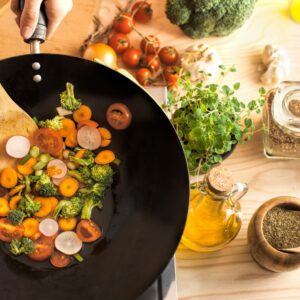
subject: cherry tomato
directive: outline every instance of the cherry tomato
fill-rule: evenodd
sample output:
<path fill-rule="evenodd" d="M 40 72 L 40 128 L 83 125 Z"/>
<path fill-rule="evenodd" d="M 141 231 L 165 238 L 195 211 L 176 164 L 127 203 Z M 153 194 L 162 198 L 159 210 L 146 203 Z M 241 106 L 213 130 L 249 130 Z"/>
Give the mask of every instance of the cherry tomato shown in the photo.
<path fill-rule="evenodd" d="M 159 53 L 159 57 L 162 63 L 166 65 L 173 65 L 177 62 L 178 56 L 178 54 L 175 48 L 170 46 L 167 46 L 162 48 Z"/>
<path fill-rule="evenodd" d="M 123 53 L 129 48 L 130 44 L 129 38 L 124 34 L 120 33 L 114 33 L 109 39 L 108 43 L 114 50 L 117 54 L 121 54 Z"/>
<path fill-rule="evenodd" d="M 129 13 L 125 13 L 120 15 L 115 18 L 113 23 L 113 27 L 115 30 L 116 31 L 125 34 L 127 34 L 131 32 L 133 28 L 134 24 L 134 20 L 130 14 Z"/>
<path fill-rule="evenodd" d="M 53 266 L 57 268 L 63 268 L 67 266 L 71 263 L 71 259 L 70 256 L 63 253 L 55 249 L 51 256 L 50 261 Z"/>
<path fill-rule="evenodd" d="M 133 47 L 126 50 L 122 57 L 122 60 L 125 65 L 130 68 L 134 68 L 137 66 L 138 66 L 141 56 L 141 51 Z"/>
<path fill-rule="evenodd" d="M 19 225 L 15 226 L 10 223 L 7 218 L 1 218 L 0 221 L 0 240 L 4 241 L 5 242 L 10 242 L 14 239 L 20 239 L 23 235 L 24 231 L 24 227 L 23 225 Z"/>
<path fill-rule="evenodd" d="M 95 241 L 101 237 L 102 233 L 101 229 L 100 228 L 97 224 L 90 220 L 81 220 L 77 226 L 76 231 L 76 233 L 78 237 L 82 242 L 86 243 L 90 243 Z"/>
<path fill-rule="evenodd" d="M 111 127 L 118 130 L 122 130 L 127 128 L 131 123 L 132 119 L 132 115 L 129 109 L 125 104 L 119 103 L 114 103 L 109 106 L 107 110 L 106 115 L 107 120 Z"/>
<path fill-rule="evenodd" d="M 144 67 L 148 69 L 153 73 L 157 72 L 159 70 L 160 66 L 160 64 L 159 59 L 157 55 L 146 55 L 148 56 L 143 57 L 140 63 L 142 67 Z"/>
<path fill-rule="evenodd" d="M 153 10 L 150 4 L 144 1 L 139 1 L 135 3 L 132 9 L 132 14 L 135 21 L 145 24 L 148 23 L 151 19 L 153 15 Z"/>
<path fill-rule="evenodd" d="M 33 260 L 38 261 L 43 261 L 50 257 L 52 254 L 54 250 L 54 238 L 52 237 L 46 237 L 42 235 L 40 235 L 42 236 L 35 241 L 34 242 L 34 247 L 35 249 L 33 253 L 28 254 L 28 257 Z"/>
<path fill-rule="evenodd" d="M 52 129 L 48 128 L 41 128 L 37 130 L 36 130 L 33 137 L 34 141 L 34 144 L 38 146 L 40 148 L 41 152 L 48 153 L 53 156 L 58 156 L 62 150 L 63 148 L 63 140 L 60 134 L 56 131 Z"/>
<path fill-rule="evenodd" d="M 174 87 L 178 84 L 179 74 L 179 68 L 175 66 L 169 66 L 165 68 L 163 74 L 166 81 L 169 87 Z"/>
<path fill-rule="evenodd" d="M 148 54 L 156 54 L 158 51 L 160 47 L 160 42 L 158 38 L 153 35 L 150 35 L 142 39 L 141 44 L 140 46 L 143 52 L 143 53 Z"/>
<path fill-rule="evenodd" d="M 136 78 L 138 82 L 142 85 L 149 85 L 153 81 L 151 77 L 151 71 L 149 69 L 145 68 L 140 68 L 136 73 Z"/>
<path fill-rule="evenodd" d="M 117 56 L 113 48 L 105 44 L 101 43 L 95 43 L 97 44 L 92 44 L 88 46 L 84 52 L 83 58 L 84 57 L 85 59 L 92 60 L 97 59 L 102 63 L 107 66 L 112 68 L 116 68 L 117 66 Z"/>

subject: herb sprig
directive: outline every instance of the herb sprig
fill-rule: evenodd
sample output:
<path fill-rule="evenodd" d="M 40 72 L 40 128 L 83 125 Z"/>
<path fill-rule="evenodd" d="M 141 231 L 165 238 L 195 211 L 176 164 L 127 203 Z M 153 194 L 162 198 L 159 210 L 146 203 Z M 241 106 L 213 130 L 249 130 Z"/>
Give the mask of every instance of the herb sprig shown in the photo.
<path fill-rule="evenodd" d="M 180 79 L 179 87 L 174 91 L 170 92 L 168 104 L 162 106 L 171 116 L 171 120 L 182 143 L 191 175 L 196 175 L 200 173 L 209 171 L 214 165 L 223 161 L 223 155 L 231 150 L 233 145 L 250 140 L 255 130 L 255 126 L 251 117 L 252 112 L 260 113 L 264 102 L 265 92 L 264 88 L 260 88 L 258 99 L 252 100 L 247 104 L 237 98 L 236 92 L 240 87 L 240 83 L 235 83 L 232 87 L 223 83 L 224 79 L 228 73 L 236 71 L 235 67 L 227 68 L 220 65 L 220 77 L 217 83 L 205 85 L 204 82 L 192 83 L 187 75 Z"/>

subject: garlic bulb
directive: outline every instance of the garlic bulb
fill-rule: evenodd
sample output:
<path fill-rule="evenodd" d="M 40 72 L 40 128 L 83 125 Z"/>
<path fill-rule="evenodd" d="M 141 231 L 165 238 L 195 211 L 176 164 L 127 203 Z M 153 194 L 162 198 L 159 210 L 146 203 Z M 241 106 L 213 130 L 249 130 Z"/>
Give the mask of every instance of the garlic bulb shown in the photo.
<path fill-rule="evenodd" d="M 289 57 L 287 53 L 283 48 L 272 45 L 266 45 L 262 57 L 263 69 L 264 73 L 261 75 L 260 79 L 263 83 L 268 85 L 272 84 L 276 84 L 284 80 L 290 72 L 290 62 Z"/>
<path fill-rule="evenodd" d="M 222 62 L 219 54 L 216 49 L 212 48 L 205 44 L 196 43 L 186 49 L 184 53 L 181 58 L 181 65 L 183 69 L 187 71 L 190 75 L 191 81 L 210 81 L 215 79 L 218 75 L 219 71 L 219 67 Z"/>

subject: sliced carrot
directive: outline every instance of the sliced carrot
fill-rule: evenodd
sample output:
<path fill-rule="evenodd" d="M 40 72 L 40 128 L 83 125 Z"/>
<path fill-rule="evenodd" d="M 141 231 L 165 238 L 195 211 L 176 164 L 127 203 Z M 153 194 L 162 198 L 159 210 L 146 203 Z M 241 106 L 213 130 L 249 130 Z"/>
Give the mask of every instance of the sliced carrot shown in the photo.
<path fill-rule="evenodd" d="M 111 140 L 106 139 L 102 139 L 101 142 L 101 147 L 107 147 L 109 144 L 110 146 Z"/>
<path fill-rule="evenodd" d="M 76 129 L 76 126 L 73 120 L 66 118 L 64 118 L 62 122 L 63 126 L 62 129 L 61 129 L 58 131 L 61 136 L 65 138 L 73 131 Z"/>
<path fill-rule="evenodd" d="M 80 149 L 80 150 L 76 152 L 75 157 L 77 158 L 81 158 L 79 159 L 83 158 L 86 151 L 86 149 Z"/>
<path fill-rule="evenodd" d="M 83 121 L 80 121 L 77 126 L 78 128 L 79 129 L 84 126 L 88 126 L 91 127 L 96 128 L 100 125 L 95 121 L 91 120 L 87 120 Z"/>
<path fill-rule="evenodd" d="M 85 105 L 81 105 L 79 109 L 75 111 L 74 110 L 73 116 L 74 120 L 78 123 L 82 121 L 90 120 L 92 116 L 92 112 L 90 108 L 89 107 Z"/>
<path fill-rule="evenodd" d="M 8 200 L 4 198 L 0 198 L 0 217 L 4 217 L 8 215 L 9 209 L 10 211 Z"/>
<path fill-rule="evenodd" d="M 77 138 L 77 130 L 75 129 L 67 135 L 65 142 L 66 146 L 72 148 L 77 146 L 78 145 Z"/>
<path fill-rule="evenodd" d="M 33 200 L 41 204 L 39 211 L 34 214 L 35 216 L 40 218 L 48 216 L 51 213 L 52 209 L 52 205 L 50 200 L 49 202 L 49 198 L 38 197 Z"/>
<path fill-rule="evenodd" d="M 9 202 L 9 206 L 11 210 L 16 210 L 19 202 L 22 198 L 20 195 L 15 195 L 17 196 L 12 197 Z"/>
<path fill-rule="evenodd" d="M 24 227 L 24 231 L 23 235 L 30 238 L 33 237 L 37 239 L 38 238 L 37 235 L 39 232 L 39 222 L 37 219 L 33 218 L 26 218 L 22 223 Z"/>
<path fill-rule="evenodd" d="M 52 213 L 58 204 L 59 200 L 57 198 L 53 197 L 49 197 L 48 199 L 51 204 L 51 208 L 53 209 L 51 211 Z"/>
<path fill-rule="evenodd" d="M 36 158 L 32 157 L 23 165 L 19 164 L 18 163 L 17 168 L 19 172 L 20 173 L 24 175 L 29 175 L 33 173 L 34 171 L 33 167 L 36 163 L 37 162 Z"/>
<path fill-rule="evenodd" d="M 56 166 L 52 166 L 47 168 L 47 172 L 48 176 L 53 177 L 53 176 L 62 174 L 62 170 Z"/>
<path fill-rule="evenodd" d="M 37 232 L 30 237 L 33 241 L 34 241 L 38 240 L 41 236 L 41 233 L 39 232 Z"/>
<path fill-rule="evenodd" d="M 26 186 L 24 185 L 18 185 L 9 192 L 9 196 L 13 196 L 23 190 Z"/>
<path fill-rule="evenodd" d="M 12 168 L 4 168 L 1 173 L 0 178 L 0 183 L 2 187 L 7 188 L 14 188 L 16 185 L 18 181 L 18 179 L 17 172 Z"/>
<path fill-rule="evenodd" d="M 76 226 L 77 222 L 77 220 L 74 216 L 74 218 L 67 218 L 69 219 L 64 218 L 60 218 L 58 221 L 59 226 L 62 231 L 69 231 L 73 230 Z"/>
<path fill-rule="evenodd" d="M 75 179 L 71 177 L 69 177 L 62 181 L 59 186 L 59 192 L 60 192 L 62 196 L 68 197 L 72 197 L 77 191 L 79 187 L 79 182 Z"/>
<path fill-rule="evenodd" d="M 107 128 L 101 127 L 98 128 L 98 129 L 102 138 L 105 139 L 106 139 L 110 140 L 112 137 L 111 133 L 110 132 Z"/>
<path fill-rule="evenodd" d="M 21 180 L 25 177 L 23 175 L 18 172 L 17 171 L 17 176 L 19 180 Z"/>
<path fill-rule="evenodd" d="M 110 150 L 105 150 L 100 152 L 99 152 L 95 159 L 95 161 L 96 163 L 101 165 L 108 164 L 114 161 L 115 159 L 115 154 Z"/>

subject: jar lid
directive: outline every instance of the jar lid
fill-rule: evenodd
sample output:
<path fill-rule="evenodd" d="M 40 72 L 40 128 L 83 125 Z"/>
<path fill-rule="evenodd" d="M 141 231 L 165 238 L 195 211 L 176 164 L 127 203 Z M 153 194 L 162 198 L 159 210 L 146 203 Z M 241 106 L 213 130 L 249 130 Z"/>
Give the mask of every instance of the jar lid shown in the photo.
<path fill-rule="evenodd" d="M 300 136 L 300 81 L 283 81 L 279 86 L 275 94 L 272 106 L 272 113 L 274 121 L 279 125 L 284 128 L 288 130 L 295 135 Z"/>
<path fill-rule="evenodd" d="M 228 194 L 232 190 L 234 183 L 234 179 L 233 175 L 231 171 L 225 167 L 221 166 L 217 166 L 212 169 L 207 175 L 207 184 L 209 189 L 213 192 L 217 194 Z"/>

